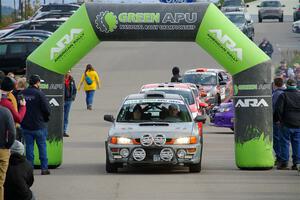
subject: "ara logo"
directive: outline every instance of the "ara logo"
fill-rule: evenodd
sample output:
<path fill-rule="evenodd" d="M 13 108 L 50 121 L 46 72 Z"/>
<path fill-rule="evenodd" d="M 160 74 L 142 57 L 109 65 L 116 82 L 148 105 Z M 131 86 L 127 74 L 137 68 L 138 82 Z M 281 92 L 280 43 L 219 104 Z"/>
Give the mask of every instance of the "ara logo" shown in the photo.
<path fill-rule="evenodd" d="M 63 51 L 66 47 L 68 45 L 72 42 L 74 41 L 75 37 L 83 32 L 83 29 L 79 29 L 73 28 L 75 29 L 71 29 L 70 34 L 67 34 L 62 37 L 56 44 L 56 47 L 52 48 L 51 47 L 50 58 L 52 61 L 57 53 L 58 54 Z"/>
<path fill-rule="evenodd" d="M 235 107 L 267 107 L 269 106 L 265 100 L 263 99 L 260 100 L 256 99 L 243 99 L 245 100 L 239 99 L 236 104 Z"/>
<path fill-rule="evenodd" d="M 53 106 L 58 107 L 59 105 L 59 104 L 55 98 L 52 98 L 49 102 L 50 106 Z"/>
<path fill-rule="evenodd" d="M 211 29 L 213 30 L 209 30 L 209 32 L 214 34 L 218 40 L 220 42 L 224 45 L 225 45 L 227 49 L 228 49 L 232 52 L 235 52 L 237 56 L 237 57 L 241 62 L 243 58 L 243 52 L 241 48 L 237 48 L 236 46 L 237 46 L 235 42 L 227 35 L 225 33 L 223 36 L 222 30 L 218 29 Z"/>

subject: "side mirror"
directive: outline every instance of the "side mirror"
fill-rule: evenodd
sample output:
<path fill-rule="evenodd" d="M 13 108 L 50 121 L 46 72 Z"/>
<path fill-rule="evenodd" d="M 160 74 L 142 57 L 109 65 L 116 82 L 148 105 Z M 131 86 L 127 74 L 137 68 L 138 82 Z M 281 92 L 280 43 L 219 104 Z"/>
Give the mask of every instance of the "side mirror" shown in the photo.
<path fill-rule="evenodd" d="M 220 81 L 220 85 L 225 85 L 228 84 L 224 81 Z"/>
<path fill-rule="evenodd" d="M 196 122 L 200 122 L 205 123 L 206 122 L 206 118 L 204 116 L 200 115 L 199 115 L 195 117 L 194 120 Z"/>
<path fill-rule="evenodd" d="M 248 3 L 247 5 L 246 3 L 246 7 L 249 7 Z"/>
<path fill-rule="evenodd" d="M 114 122 L 115 120 L 113 116 L 111 115 L 104 115 L 104 120 L 110 122 Z"/>

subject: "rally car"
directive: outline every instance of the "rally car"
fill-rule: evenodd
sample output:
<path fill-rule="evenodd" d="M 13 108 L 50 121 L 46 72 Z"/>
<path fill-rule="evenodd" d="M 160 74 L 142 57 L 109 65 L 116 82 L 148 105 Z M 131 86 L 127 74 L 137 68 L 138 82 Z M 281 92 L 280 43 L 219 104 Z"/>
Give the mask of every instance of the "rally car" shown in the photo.
<path fill-rule="evenodd" d="M 232 101 L 231 101 L 227 103 L 221 103 L 220 106 L 215 106 L 212 110 L 209 115 L 210 119 L 211 125 L 218 127 L 224 127 L 229 128 L 232 130 L 234 130 L 234 106 Z"/>
<path fill-rule="evenodd" d="M 157 92 L 155 91 L 129 95 L 124 101 L 119 111 L 116 119 L 111 115 L 105 115 L 104 120 L 114 123 L 109 131 L 106 143 L 106 171 L 109 173 L 117 172 L 119 168 L 128 165 L 149 165 L 188 166 L 190 172 L 201 172 L 201 165 L 203 142 L 203 138 L 199 135 L 198 130 L 197 123 L 206 121 L 203 116 L 198 116 L 193 119 L 192 115 L 182 96 L 175 94 L 167 94 L 163 92 Z"/>
<path fill-rule="evenodd" d="M 198 85 L 200 91 L 204 91 L 205 92 L 207 96 L 205 99 L 206 103 L 211 104 L 218 105 L 222 102 L 226 102 L 232 97 L 233 93 L 232 82 L 232 76 L 225 71 L 220 69 L 196 68 L 198 69 L 195 69 L 189 70 L 185 72 L 182 78 L 182 82 L 185 83 L 193 83 L 197 85 Z"/>

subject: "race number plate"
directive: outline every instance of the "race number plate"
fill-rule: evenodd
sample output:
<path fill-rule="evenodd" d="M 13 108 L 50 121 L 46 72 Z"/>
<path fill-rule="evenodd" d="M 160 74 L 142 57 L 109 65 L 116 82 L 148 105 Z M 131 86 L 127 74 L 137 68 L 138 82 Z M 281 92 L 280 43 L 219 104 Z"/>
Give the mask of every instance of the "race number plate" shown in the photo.
<path fill-rule="evenodd" d="M 153 155 L 153 161 L 156 162 L 160 161 L 160 156 L 158 155 Z"/>

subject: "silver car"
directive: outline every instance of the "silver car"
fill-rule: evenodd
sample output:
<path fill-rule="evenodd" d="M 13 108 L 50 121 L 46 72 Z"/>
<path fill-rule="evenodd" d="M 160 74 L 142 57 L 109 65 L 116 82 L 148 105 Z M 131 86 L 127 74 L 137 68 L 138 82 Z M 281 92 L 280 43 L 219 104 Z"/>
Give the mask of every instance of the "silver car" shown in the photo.
<path fill-rule="evenodd" d="M 244 12 L 248 9 L 245 8 L 250 6 L 248 5 L 246 5 L 244 1 L 245 0 L 224 0 L 223 5 L 222 3 L 221 11 L 224 12 L 231 12 L 240 11 Z"/>
<path fill-rule="evenodd" d="M 190 111 L 184 100 L 180 95 L 174 94 L 167 94 L 163 92 L 148 92 L 141 94 L 133 94 L 126 97 L 120 109 L 116 119 L 111 115 L 105 115 L 104 120 L 114 123 L 109 131 L 106 143 L 106 172 L 111 173 L 117 172 L 119 168 L 129 165 L 151 165 L 188 166 L 190 172 L 200 172 L 202 155 L 203 139 L 199 132 L 197 123 L 206 121 L 203 116 L 197 116 L 194 120 Z"/>
<path fill-rule="evenodd" d="M 265 0 L 261 2 L 261 4 L 257 6 L 257 7 L 261 8 L 258 11 L 258 19 L 259 23 L 261 23 L 263 19 L 277 19 L 280 21 L 278 22 L 283 22 L 283 20 L 284 16 L 282 7 L 286 7 L 285 6 L 284 4 L 283 6 L 279 0 Z"/>
<path fill-rule="evenodd" d="M 292 27 L 292 31 L 295 33 L 300 33 L 300 20 L 299 20 L 295 22 L 293 22 Z"/>

